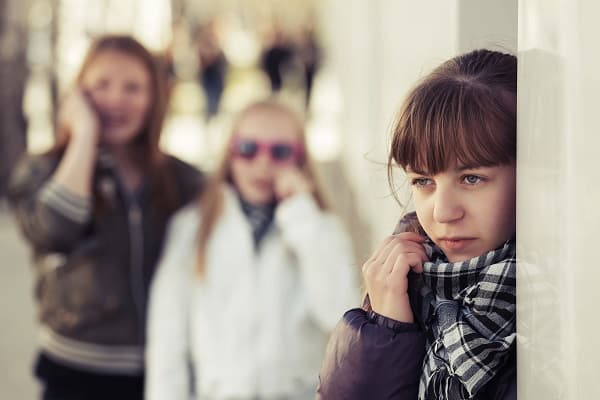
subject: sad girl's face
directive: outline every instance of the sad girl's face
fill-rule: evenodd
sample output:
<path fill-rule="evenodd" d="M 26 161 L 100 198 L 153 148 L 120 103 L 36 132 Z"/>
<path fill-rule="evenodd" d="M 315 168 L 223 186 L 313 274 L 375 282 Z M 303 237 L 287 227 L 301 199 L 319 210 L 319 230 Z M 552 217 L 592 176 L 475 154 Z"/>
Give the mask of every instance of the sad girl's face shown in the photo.
<path fill-rule="evenodd" d="M 436 175 L 429 175 L 423 171 L 415 171 L 408 167 L 406 171 L 412 186 L 414 203 L 419 221 L 428 236 L 440 247 L 451 262 L 458 262 L 479 256 L 500 246 L 514 235 L 516 227 L 516 169 L 514 163 L 508 165 L 474 168 L 465 168 L 455 165 Z"/>

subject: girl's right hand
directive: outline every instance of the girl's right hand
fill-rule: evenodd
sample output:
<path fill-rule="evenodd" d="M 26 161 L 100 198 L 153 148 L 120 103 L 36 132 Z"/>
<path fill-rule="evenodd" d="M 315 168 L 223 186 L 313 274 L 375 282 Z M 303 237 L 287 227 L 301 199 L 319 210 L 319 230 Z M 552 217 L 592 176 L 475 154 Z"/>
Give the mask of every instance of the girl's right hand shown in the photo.
<path fill-rule="evenodd" d="M 293 167 L 289 166 L 277 171 L 274 181 L 274 188 L 275 194 L 278 200 L 281 201 L 300 193 L 310 193 L 314 191 L 314 186 L 304 172 L 297 167 Z"/>
<path fill-rule="evenodd" d="M 99 118 L 89 99 L 81 88 L 77 87 L 68 93 L 61 107 L 59 114 L 59 124 L 68 130 L 72 139 L 87 137 L 97 143 L 99 135 L 100 125 Z"/>
<path fill-rule="evenodd" d="M 408 295 L 408 273 L 411 269 L 418 273 L 422 273 L 422 263 L 429 260 L 422 244 L 426 238 L 416 233 L 410 232 L 404 232 L 387 238 L 363 266 L 362 271 L 370 301 L 371 307 L 375 312 L 389 318 L 403 322 L 414 322 L 414 317 L 410 305 Z"/>

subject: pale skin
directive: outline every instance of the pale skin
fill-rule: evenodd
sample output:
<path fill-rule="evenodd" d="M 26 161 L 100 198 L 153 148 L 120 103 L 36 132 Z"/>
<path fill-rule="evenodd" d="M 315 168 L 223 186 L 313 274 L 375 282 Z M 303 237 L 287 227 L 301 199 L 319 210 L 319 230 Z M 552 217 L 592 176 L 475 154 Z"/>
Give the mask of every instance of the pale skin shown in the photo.
<path fill-rule="evenodd" d="M 59 124 L 70 128 L 70 139 L 64 154 L 52 179 L 75 194 L 87 198 L 91 197 L 92 186 L 91 181 L 96 155 L 96 149 L 98 140 L 99 122 L 80 89 L 76 88 L 66 97 L 59 114 Z M 77 119 L 72 117 L 78 115 Z"/>
<path fill-rule="evenodd" d="M 150 77 L 149 73 L 141 61 L 134 57 L 118 51 L 107 50 L 98 54 L 84 73 L 80 83 L 67 94 L 59 113 L 59 125 L 68 129 L 70 136 L 66 150 L 52 179 L 73 193 L 85 198 L 91 198 L 92 181 L 98 146 L 104 146 L 113 154 L 120 176 L 128 190 L 133 190 L 141 184 L 142 173 L 131 161 L 131 143 L 139 133 L 146 120 L 151 100 Z"/>
<path fill-rule="evenodd" d="M 435 175 L 418 172 L 408 168 L 406 172 L 413 189 L 413 199 L 420 224 L 431 239 L 444 253 L 450 262 L 457 262 L 476 257 L 500 246 L 514 235 L 515 229 L 516 170 L 514 164 L 489 167 L 469 168 L 453 165 L 447 170 Z M 424 240 L 423 236 L 410 232 L 406 232 L 386 238 L 370 259 L 363 266 L 363 275 L 373 310 L 382 315 L 403 322 L 413 322 L 414 318 L 409 303 L 407 291 L 408 287 L 407 274 L 411 269 L 417 273 L 422 272 L 422 263 L 428 260 L 422 245 Z"/>
<path fill-rule="evenodd" d="M 267 204 L 275 200 L 279 202 L 301 193 L 312 193 L 314 189 L 313 183 L 303 170 L 296 163 L 280 163 L 273 161 L 268 154 L 259 153 L 251 160 L 241 159 L 234 156 L 231 160 L 231 173 L 233 182 L 242 197 L 248 202 L 255 205 Z M 256 110 L 243 117 L 239 124 L 235 134 L 240 138 L 294 143 L 300 141 L 300 134 L 298 128 L 289 116 L 276 110 Z"/>
<path fill-rule="evenodd" d="M 387 237 L 362 268 L 363 277 L 366 283 L 372 309 L 376 312 L 389 318 L 404 322 L 413 322 L 414 318 L 410 306 L 408 295 L 408 285 L 407 274 L 412 269 L 418 273 L 422 272 L 422 262 L 429 260 L 421 243 L 425 240 L 422 236 L 412 232 L 406 232 Z"/>
<path fill-rule="evenodd" d="M 280 201 L 282 201 L 295 195 L 301 193 L 312 193 L 314 188 L 311 182 L 304 172 L 300 170 L 297 166 L 291 166 L 282 169 L 276 174 L 275 181 L 274 190 L 276 198 Z"/>

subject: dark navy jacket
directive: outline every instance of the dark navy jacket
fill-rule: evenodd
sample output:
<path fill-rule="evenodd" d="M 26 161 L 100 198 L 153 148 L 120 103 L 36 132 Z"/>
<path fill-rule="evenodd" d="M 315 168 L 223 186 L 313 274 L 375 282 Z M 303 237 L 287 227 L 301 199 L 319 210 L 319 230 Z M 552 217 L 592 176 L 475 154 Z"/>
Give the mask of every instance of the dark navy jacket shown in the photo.
<path fill-rule="evenodd" d="M 372 312 L 358 308 L 347 311 L 332 334 L 325 356 L 320 375 L 320 381 L 316 398 L 320 400 L 383 399 L 416 399 L 422 363 L 425 351 L 425 336 L 416 324 L 411 324 L 395 321 Z"/>
<path fill-rule="evenodd" d="M 370 310 L 367 302 L 364 308 L 358 308 L 347 311 L 332 333 L 325 355 L 319 378 L 320 382 L 317 391 L 316 400 L 416 400 L 425 352 L 426 338 L 422 329 L 417 323 L 404 323 L 384 317 Z M 516 350 L 505 367 L 487 387 L 477 395 L 476 400 L 516 400 Z M 412 213 L 403 218 L 396 229 L 395 233 L 415 229 L 416 216 Z"/>
<path fill-rule="evenodd" d="M 320 383 L 317 389 L 317 400 L 416 400 L 425 349 L 425 336 L 417 325 L 395 321 L 372 312 L 358 308 L 347 311 L 334 331 L 329 342 L 320 374 Z M 517 400 L 516 383 L 516 361 L 514 357 L 484 391 L 476 397 L 480 400 Z"/>

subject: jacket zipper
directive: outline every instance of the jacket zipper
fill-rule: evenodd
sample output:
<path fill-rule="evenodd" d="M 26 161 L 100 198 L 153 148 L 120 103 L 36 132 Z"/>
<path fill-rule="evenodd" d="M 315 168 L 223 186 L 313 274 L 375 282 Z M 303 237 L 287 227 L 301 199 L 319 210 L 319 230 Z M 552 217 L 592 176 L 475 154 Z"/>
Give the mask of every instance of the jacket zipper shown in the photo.
<path fill-rule="evenodd" d="M 130 259 L 131 266 L 130 275 L 130 282 L 134 304 L 138 315 L 138 339 L 143 346 L 144 331 L 143 321 L 144 319 L 144 290 L 143 267 L 143 243 L 142 220 L 142 213 L 141 208 L 135 199 L 131 199 L 128 210 L 128 215 L 130 242 Z"/>

